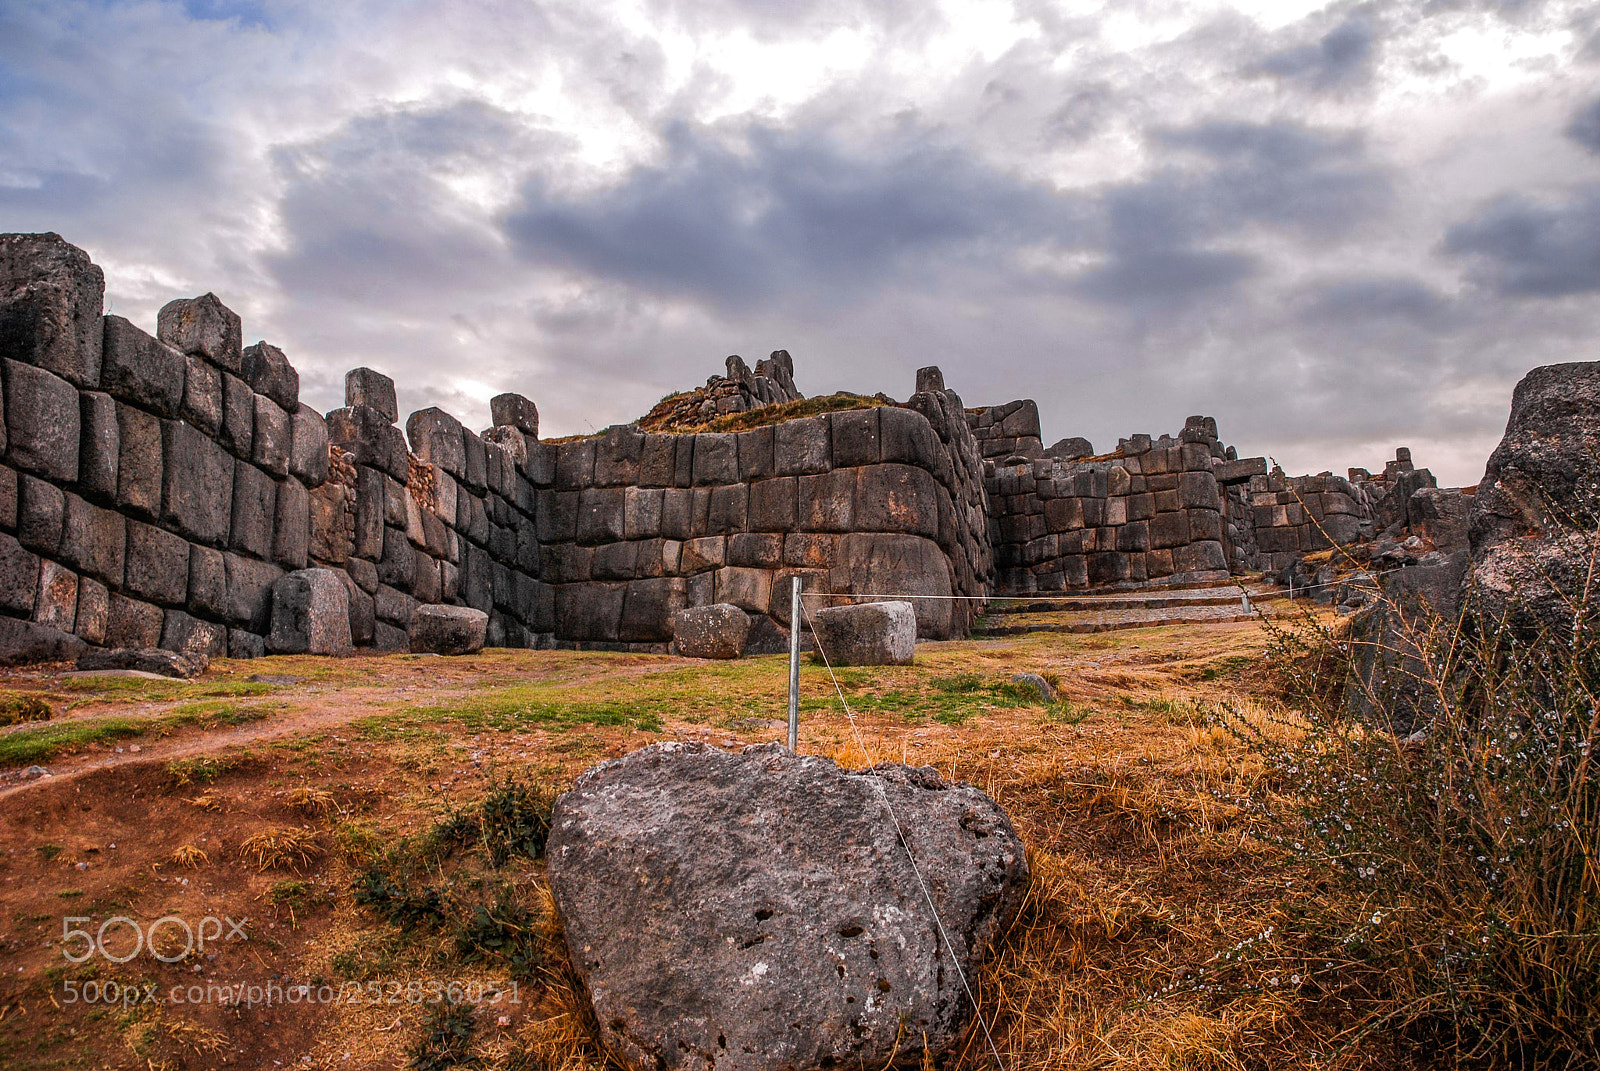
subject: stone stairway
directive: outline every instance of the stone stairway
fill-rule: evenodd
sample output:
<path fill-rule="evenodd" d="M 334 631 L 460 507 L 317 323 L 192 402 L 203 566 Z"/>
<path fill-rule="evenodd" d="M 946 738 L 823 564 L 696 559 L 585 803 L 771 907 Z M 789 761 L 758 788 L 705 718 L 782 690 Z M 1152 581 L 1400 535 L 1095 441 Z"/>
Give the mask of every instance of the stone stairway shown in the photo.
<path fill-rule="evenodd" d="M 987 613 L 971 631 L 975 638 L 1013 636 L 1037 632 L 1086 633 L 1181 624 L 1209 624 L 1255 620 L 1259 613 L 1272 613 L 1271 604 L 1287 601 L 1287 591 L 1253 578 L 1179 588 L 1148 586 L 1136 589 L 1068 595 L 992 599 Z M 1243 593 L 1248 593 L 1252 609 L 1246 610 Z"/>

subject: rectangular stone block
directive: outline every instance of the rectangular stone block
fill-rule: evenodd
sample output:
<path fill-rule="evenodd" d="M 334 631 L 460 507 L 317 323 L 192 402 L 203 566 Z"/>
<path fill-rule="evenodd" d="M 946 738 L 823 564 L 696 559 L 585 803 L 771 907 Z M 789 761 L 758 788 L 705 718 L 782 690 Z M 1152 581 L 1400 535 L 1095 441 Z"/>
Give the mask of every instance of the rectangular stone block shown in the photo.
<path fill-rule="evenodd" d="M 856 492 L 851 526 L 858 531 L 897 532 L 935 537 L 938 531 L 937 483 L 925 469 L 899 464 L 876 464 L 856 469 Z"/>
<path fill-rule="evenodd" d="M 1150 540 L 1148 522 L 1139 521 L 1129 523 L 1117 528 L 1115 547 L 1118 551 L 1129 552 L 1142 552 L 1149 549 Z"/>
<path fill-rule="evenodd" d="M 222 657 L 226 653 L 227 630 L 224 626 L 200 620 L 183 611 L 170 609 L 165 612 L 160 644 L 163 649 L 174 651 L 196 651 L 209 657 Z"/>
<path fill-rule="evenodd" d="M 227 541 L 230 527 L 234 458 L 197 429 L 181 421 L 162 421 L 163 457 L 162 471 L 163 493 L 162 523 L 194 541 L 221 546 Z"/>
<path fill-rule="evenodd" d="M 241 375 L 255 393 L 271 398 L 283 411 L 292 412 L 299 406 L 299 376 L 281 349 L 263 341 L 241 350 Z"/>
<path fill-rule="evenodd" d="M 255 414 L 255 394 L 243 380 L 225 371 L 222 375 L 222 426 L 220 436 L 220 443 L 237 458 L 248 461 L 253 458 Z"/>
<path fill-rule="evenodd" d="M 357 469 L 355 505 L 354 555 L 375 562 L 382 556 L 386 515 L 386 476 L 372 467 L 362 466 Z"/>
<path fill-rule="evenodd" d="M 250 464 L 237 463 L 235 467 L 231 506 L 230 534 L 228 544 L 232 549 L 260 558 L 267 558 L 271 554 L 277 491 L 276 483 L 270 476 Z"/>
<path fill-rule="evenodd" d="M 76 616 L 72 631 L 87 643 L 103 645 L 108 624 L 110 600 L 110 592 L 105 585 L 89 577 L 80 575 Z"/>
<path fill-rule="evenodd" d="M 441 600 L 441 578 L 438 560 L 425 554 L 419 554 L 416 558 L 416 568 L 413 588 L 417 602 L 426 604 L 437 603 Z"/>
<path fill-rule="evenodd" d="M 716 602 L 735 604 L 750 614 L 766 615 L 771 605 L 772 571 L 764 569 L 726 567 L 716 572 Z"/>
<path fill-rule="evenodd" d="M 833 466 L 838 468 L 877 464 L 881 458 L 879 439 L 879 409 L 875 407 L 867 409 L 829 413 L 828 418 L 830 423 Z"/>
<path fill-rule="evenodd" d="M 258 393 L 253 399 L 254 425 L 251 459 L 255 465 L 278 477 L 287 476 L 291 436 L 291 427 L 288 413 L 269 397 Z"/>
<path fill-rule="evenodd" d="M 153 519 L 159 516 L 161 506 L 163 446 L 160 419 L 119 401 L 116 406 L 118 433 L 117 491 L 116 500 L 118 505 L 135 514 Z"/>
<path fill-rule="evenodd" d="M 1190 543 L 1173 549 L 1173 563 L 1174 573 L 1227 570 L 1226 556 L 1220 543 L 1212 541 Z"/>
<path fill-rule="evenodd" d="M 17 523 L 19 488 L 19 477 L 15 470 L 0 465 L 0 529 L 10 530 L 14 531 Z"/>
<path fill-rule="evenodd" d="M 488 461 L 486 448 L 481 438 L 468 429 L 462 428 L 464 468 L 458 477 L 460 481 L 477 495 L 484 495 L 488 490 L 487 465 Z"/>
<path fill-rule="evenodd" d="M 746 529 L 748 516 L 748 487 L 741 483 L 710 488 L 704 533 L 710 535 L 735 533 Z"/>
<path fill-rule="evenodd" d="M 574 541 L 577 537 L 577 529 L 580 495 L 579 491 L 540 491 L 536 499 L 536 529 L 540 543 L 547 544 Z"/>
<path fill-rule="evenodd" d="M 1126 499 L 1121 497 L 1109 497 L 1105 500 L 1105 504 L 1102 523 L 1106 526 L 1119 526 L 1127 523 Z"/>
<path fill-rule="evenodd" d="M 1180 505 L 1186 509 L 1202 509 L 1217 510 L 1222 507 L 1217 482 L 1208 471 L 1186 471 L 1180 475 L 1178 490 Z"/>
<path fill-rule="evenodd" d="M 100 387 L 120 400 L 147 410 L 163 417 L 174 418 L 179 416 L 185 388 L 187 361 L 183 353 L 147 334 L 122 317 L 111 315 L 104 318 L 104 344 Z"/>
<path fill-rule="evenodd" d="M 301 404 L 291 417 L 289 473 L 311 487 L 318 486 L 326 480 L 328 473 L 328 434 L 326 420 L 309 406 Z"/>
<path fill-rule="evenodd" d="M 0 532 L 0 609 L 16 615 L 31 616 L 37 596 L 41 558 L 26 549 L 12 536 Z"/>
<path fill-rule="evenodd" d="M 737 433 L 739 471 L 741 482 L 750 482 L 771 477 L 775 474 L 774 431 L 772 425 Z"/>
<path fill-rule="evenodd" d="M 776 473 L 781 476 L 813 475 L 827 472 L 832 466 L 832 452 L 829 425 L 826 417 L 818 416 L 786 421 L 774 426 L 774 446 Z"/>
<path fill-rule="evenodd" d="M 308 555 L 319 562 L 334 565 L 344 565 L 353 551 L 354 519 L 345 485 L 336 483 L 325 483 L 309 491 L 309 532 Z"/>
<path fill-rule="evenodd" d="M 386 585 L 380 585 L 373 597 L 375 615 L 377 619 L 403 629 L 409 628 L 416 603 L 414 599 L 403 591 Z"/>
<path fill-rule="evenodd" d="M 486 553 L 470 545 L 463 548 L 462 573 L 460 580 L 461 597 L 467 605 L 488 612 L 492 607 L 492 579 L 490 559 Z"/>
<path fill-rule="evenodd" d="M 687 488 L 669 488 L 664 491 L 663 497 L 661 534 L 667 538 L 680 540 L 690 538 L 696 534 L 694 523 L 695 515 L 694 510 L 695 492 Z"/>
<path fill-rule="evenodd" d="M 580 493 L 577 514 L 577 541 L 588 546 L 622 540 L 625 536 L 625 497 L 623 488 L 589 488 Z"/>
<path fill-rule="evenodd" d="M 188 598 L 187 607 L 190 612 L 207 618 L 224 619 L 227 614 L 227 579 L 224 552 L 199 545 L 191 545 L 188 567 Z"/>
<path fill-rule="evenodd" d="M 638 481 L 639 486 L 661 488 L 673 486 L 676 472 L 676 449 L 680 436 L 660 433 L 645 434 L 639 460 Z"/>
<path fill-rule="evenodd" d="M 179 417 L 213 438 L 221 434 L 223 411 L 222 372 L 216 367 L 199 356 L 187 356 L 183 398 L 179 410 Z"/>
<path fill-rule="evenodd" d="M 1156 512 L 1154 495 L 1149 493 L 1129 495 L 1126 502 L 1126 518 L 1129 522 L 1136 521 L 1148 520 L 1154 517 Z"/>
<path fill-rule="evenodd" d="M 693 436 L 693 465 L 692 482 L 695 487 L 732 484 L 739 480 L 739 471 L 736 435 L 724 433 L 703 433 Z"/>
<path fill-rule="evenodd" d="M 6 448 L 10 463 L 17 468 L 52 480 L 71 481 L 77 478 L 80 438 L 80 405 L 77 391 L 71 383 L 43 369 L 8 359 L 1 361 Z"/>
<path fill-rule="evenodd" d="M 120 439 L 115 402 L 108 393 L 84 392 L 79 395 L 80 409 L 80 441 L 78 467 L 78 487 L 85 493 L 113 499 L 117 496 L 118 461 L 120 449 Z"/>
<path fill-rule="evenodd" d="M 388 376 L 369 368 L 359 367 L 346 372 L 344 382 L 345 390 L 344 397 L 346 407 L 365 406 L 371 408 L 392 424 L 398 421 L 398 407 L 394 381 Z"/>
<path fill-rule="evenodd" d="M 752 531 L 786 533 L 795 530 L 798 520 L 798 485 L 800 477 L 779 477 L 750 484 L 748 507 L 748 526 Z"/>
<path fill-rule="evenodd" d="M 651 489 L 631 487 L 625 489 L 624 502 L 624 538 L 632 540 L 653 538 L 661 535 L 663 502 L 665 493 L 664 489 Z"/>
<path fill-rule="evenodd" d="M 1061 560 L 1061 573 L 1063 586 L 1067 588 L 1083 588 L 1088 586 L 1088 560 L 1086 555 L 1082 554 L 1065 555 Z"/>
<path fill-rule="evenodd" d="M 81 572 L 95 577 L 107 583 L 121 585 L 124 574 L 125 519 L 113 510 L 100 508 L 69 492 L 65 497 L 65 510 L 61 548 L 62 559 Z"/>
<path fill-rule="evenodd" d="M 624 642 L 664 642 L 672 639 L 671 614 L 688 606 L 687 582 L 680 578 L 639 579 L 626 586 L 619 628 L 619 639 Z"/>
<path fill-rule="evenodd" d="M 682 543 L 679 559 L 679 571 L 687 576 L 722 567 L 726 561 L 726 536 L 709 536 L 687 540 Z"/>
<path fill-rule="evenodd" d="M 104 639 L 105 646 L 116 648 L 130 647 L 151 648 L 159 646 L 165 615 L 160 607 L 113 592 L 110 596 Z"/>
<path fill-rule="evenodd" d="M 305 568 L 308 563 L 309 538 L 310 532 L 309 492 L 298 480 L 291 478 L 279 482 L 277 489 L 272 556 L 274 560 L 288 569 L 295 570 Z"/>
<path fill-rule="evenodd" d="M 841 533 L 852 531 L 854 526 L 855 470 L 840 470 L 819 475 L 801 477 L 798 482 L 798 497 L 799 527 L 804 531 Z"/>
<path fill-rule="evenodd" d="M 219 368 L 235 374 L 242 372 L 242 324 L 239 316 L 224 306 L 214 294 L 209 293 L 193 299 L 177 299 L 162 307 L 158 314 L 158 338 L 186 354 L 203 358 Z"/>
<path fill-rule="evenodd" d="M 80 387 L 92 389 L 98 384 L 102 343 L 103 274 L 86 253 L 52 233 L 0 234 L 0 355 L 48 370 Z"/>
<path fill-rule="evenodd" d="M 65 497 L 62 491 L 54 485 L 24 474 L 20 480 L 20 492 L 17 533 L 18 540 L 27 548 L 37 553 L 53 557 L 58 555 L 62 539 L 65 513 Z"/>
<path fill-rule="evenodd" d="M 527 455 L 522 465 L 522 474 L 532 484 L 540 490 L 554 485 L 558 447 L 529 437 L 524 439 L 527 447 Z"/>
<path fill-rule="evenodd" d="M 270 624 L 271 598 L 272 585 L 282 573 L 281 569 L 269 563 L 252 560 L 236 554 L 229 553 L 224 555 L 227 590 L 227 616 L 229 624 L 246 628 L 250 631 L 264 635 Z"/>
<path fill-rule="evenodd" d="M 380 581 L 391 586 L 409 590 L 415 580 L 416 552 L 407 539 L 402 529 L 385 527 L 384 531 L 382 556 L 377 566 Z M 482 551 L 476 551 L 480 556 Z"/>
<path fill-rule="evenodd" d="M 621 618 L 627 587 L 624 583 L 594 582 L 559 586 L 555 594 L 555 632 L 560 639 L 585 641 L 615 641 L 619 639 Z"/>
<path fill-rule="evenodd" d="M 601 487 L 619 487 L 638 483 L 646 436 L 633 425 L 612 425 L 594 442 L 593 485 Z"/>
<path fill-rule="evenodd" d="M 123 587 L 134 595 L 163 605 L 180 606 L 186 603 L 190 544 L 178 536 L 142 522 L 128 520 Z"/>
<path fill-rule="evenodd" d="M 1189 542 L 1189 534 L 1186 515 L 1182 512 L 1158 513 L 1148 522 L 1150 533 L 1150 548 L 1155 549 L 1173 548 Z"/>
<path fill-rule="evenodd" d="M 579 490 L 593 484 L 596 441 L 591 438 L 558 444 L 554 486 L 559 490 Z"/>
<path fill-rule="evenodd" d="M 1075 497 L 1053 499 L 1045 503 L 1044 516 L 1048 530 L 1058 533 L 1084 528 L 1084 517 L 1082 500 Z"/>
<path fill-rule="evenodd" d="M 1201 541 L 1206 540 L 1219 541 L 1223 538 L 1224 524 L 1220 513 L 1204 509 L 1188 510 L 1186 514 L 1190 541 Z"/>
<path fill-rule="evenodd" d="M 752 533 L 745 532 L 732 535 L 728 538 L 726 550 L 727 563 L 731 566 L 774 570 L 783 564 L 783 552 L 784 536 L 779 533 Z"/>
<path fill-rule="evenodd" d="M 1108 551 L 1097 551 L 1088 555 L 1088 580 L 1091 585 L 1104 585 L 1129 580 L 1128 556 L 1113 550 Z"/>

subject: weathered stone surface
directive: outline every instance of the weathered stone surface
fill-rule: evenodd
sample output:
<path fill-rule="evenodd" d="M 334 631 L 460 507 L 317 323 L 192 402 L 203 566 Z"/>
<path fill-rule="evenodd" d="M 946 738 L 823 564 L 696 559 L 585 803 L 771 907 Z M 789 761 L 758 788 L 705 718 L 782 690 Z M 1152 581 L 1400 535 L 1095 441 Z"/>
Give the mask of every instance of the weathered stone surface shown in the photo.
<path fill-rule="evenodd" d="M 5 466 L 0 466 L 0 529 L 15 530 L 17 520 L 19 489 L 19 477 L 15 470 Z"/>
<path fill-rule="evenodd" d="M 832 464 L 832 454 L 828 423 L 825 417 L 818 416 L 782 422 L 774 427 L 776 473 L 781 476 L 807 475 L 827 472 Z"/>
<path fill-rule="evenodd" d="M 41 662 L 73 661 L 87 649 L 84 641 L 76 635 L 48 626 L 8 617 L 0 617 L 0 665 L 18 665 Z"/>
<path fill-rule="evenodd" d="M 163 421 L 163 497 L 162 522 L 191 540 L 219 546 L 227 541 L 230 527 L 235 460 L 214 441 L 183 421 Z"/>
<path fill-rule="evenodd" d="M 118 462 L 120 450 L 120 440 L 115 401 L 107 394 L 96 392 L 83 392 L 79 395 L 80 407 L 80 443 L 78 465 L 78 486 L 85 493 L 112 499 L 117 495 Z"/>
<path fill-rule="evenodd" d="M 98 384 L 101 358 L 101 316 L 104 288 L 104 276 L 83 251 L 49 232 L 38 234 L 0 234 L 0 355 L 48 370 L 82 388 L 92 389 Z"/>
<path fill-rule="evenodd" d="M 112 315 L 106 317 L 100 387 L 119 399 L 164 417 L 178 417 L 186 382 L 187 364 L 184 354 L 144 332 L 123 317 Z"/>
<path fill-rule="evenodd" d="M 17 535 L 23 545 L 40 554 L 54 556 L 59 553 L 64 524 L 65 508 L 65 497 L 62 491 L 54 485 L 23 474 L 20 480 L 20 493 Z"/>
<path fill-rule="evenodd" d="M 242 627 L 253 633 L 264 635 L 270 624 L 272 585 L 283 572 L 277 566 L 228 553 L 224 555 L 227 592 L 227 618 L 230 625 Z M 232 648 L 232 640 L 230 636 L 230 652 Z"/>
<path fill-rule="evenodd" d="M 503 393 L 492 398 L 490 404 L 493 424 L 512 426 L 537 439 L 539 432 L 539 416 L 537 407 L 533 401 L 516 393 Z"/>
<path fill-rule="evenodd" d="M 320 486 L 326 479 L 329 471 L 328 432 L 325 419 L 309 406 L 301 404 L 291 417 L 291 444 L 289 460 L 289 472 L 310 487 Z"/>
<path fill-rule="evenodd" d="M 270 556 L 274 526 L 273 515 L 276 502 L 276 485 L 272 478 L 253 465 L 240 463 L 235 466 L 232 497 L 229 547 L 262 559 Z"/>
<path fill-rule="evenodd" d="M 271 630 L 267 638 L 267 648 L 275 653 L 301 653 L 331 655 L 346 655 L 352 648 L 347 591 L 339 571 L 318 568 L 297 570 L 278 577 L 272 584 Z"/>
<path fill-rule="evenodd" d="M 645 437 L 636 425 L 612 425 L 594 442 L 593 485 L 600 487 L 623 487 L 637 483 L 639 466 L 643 452 Z"/>
<path fill-rule="evenodd" d="M 1473 498 L 1456 489 L 1422 488 L 1412 494 L 1407 511 L 1412 532 L 1431 542 L 1437 551 L 1448 554 L 1460 550 L 1468 549 L 1468 523 Z"/>
<path fill-rule="evenodd" d="M 556 633 L 564 638 L 593 641 L 618 641 L 626 584 L 615 582 L 564 583 L 556 587 L 555 596 Z"/>
<path fill-rule="evenodd" d="M 161 507 L 163 454 L 161 424 L 159 419 L 141 410 L 119 402 L 116 407 L 118 429 L 117 504 L 137 514 L 154 519 L 159 516 Z"/>
<path fill-rule="evenodd" d="M 33 619 L 40 624 L 66 632 L 72 631 L 75 624 L 79 583 L 79 579 L 76 573 L 54 562 L 46 560 L 41 566 Z"/>
<path fill-rule="evenodd" d="M 222 371 L 197 356 L 189 356 L 186 360 L 185 386 L 179 413 L 180 418 L 212 437 L 220 434 L 223 416 Z"/>
<path fill-rule="evenodd" d="M 1020 905 L 1029 879 L 1023 848 L 1002 809 L 973 787 L 945 782 L 932 769 L 883 764 L 857 773 L 768 744 L 731 755 L 700 743 L 651 746 L 588 771 L 555 806 L 548 849 L 550 881 L 575 968 L 586 985 L 606 1049 L 635 1071 L 880 1067 L 938 1056 L 961 1036 L 973 1013 L 951 959 L 968 978 Z M 924 882 L 940 921 L 933 925 Z"/>
<path fill-rule="evenodd" d="M 837 573 L 832 590 L 862 594 L 879 593 L 936 596 L 950 596 L 953 592 L 950 561 L 935 542 L 915 535 L 895 534 L 850 533 L 840 540 L 837 556 Z M 940 639 L 950 638 L 957 630 L 957 620 L 952 614 L 952 604 L 947 597 L 916 599 L 913 603 L 917 634 L 925 638 Z"/>
<path fill-rule="evenodd" d="M 65 508 L 60 552 L 62 559 L 75 568 L 107 582 L 120 585 L 124 574 L 125 519 L 116 511 L 96 506 L 69 492 L 64 501 Z"/>
<path fill-rule="evenodd" d="M 925 469 L 899 464 L 874 464 L 856 470 L 856 485 L 852 524 L 856 531 L 902 532 L 934 537 L 938 531 L 937 484 Z"/>
<path fill-rule="evenodd" d="M 0 532 L 0 609 L 17 614 L 31 616 L 37 595 L 41 558 L 25 549 L 13 536 Z"/>
<path fill-rule="evenodd" d="M 177 610 L 168 610 L 165 614 L 160 646 L 166 651 L 177 652 L 198 661 L 202 660 L 202 668 L 210 659 L 226 656 L 227 634 L 225 626 L 196 618 L 187 613 Z"/>
<path fill-rule="evenodd" d="M 244 629 L 230 628 L 228 632 L 228 657 L 238 659 L 249 659 L 263 657 L 267 654 L 264 636 Z"/>
<path fill-rule="evenodd" d="M 418 605 L 411 617 L 409 636 L 410 651 L 417 653 L 429 652 L 445 655 L 460 655 L 477 653 L 485 646 L 489 617 L 487 613 L 473 608 L 436 604 Z"/>
<path fill-rule="evenodd" d="M 242 372 L 242 324 L 239 316 L 224 306 L 214 294 L 208 293 L 196 298 L 172 300 L 160 309 L 157 322 L 159 339 L 184 353 L 203 358 L 218 368 L 237 375 Z"/>
<path fill-rule="evenodd" d="M 879 408 L 873 407 L 868 409 L 829 413 L 833 461 L 835 468 L 876 465 L 881 459 L 879 436 Z"/>
<path fill-rule="evenodd" d="M 180 606 L 186 602 L 189 558 L 189 546 L 181 537 L 141 522 L 129 520 L 127 524 L 127 538 L 123 586 L 130 592 L 145 599 L 167 605 Z"/>
<path fill-rule="evenodd" d="M 159 645 L 164 619 L 163 611 L 159 607 L 113 592 L 111 596 L 104 642 L 111 648 L 154 648 Z"/>
<path fill-rule="evenodd" d="M 276 347 L 261 341 L 242 351 L 241 376 L 256 394 L 267 396 L 286 412 L 297 411 L 299 404 L 299 376 L 282 351 Z"/>
<path fill-rule="evenodd" d="M 253 399 L 254 427 L 251 459 L 255 465 L 279 477 L 287 475 L 291 442 L 291 425 L 289 414 L 268 396 L 257 393 Z"/>
<path fill-rule="evenodd" d="M 253 457 L 255 413 L 255 394 L 243 380 L 229 373 L 222 373 L 223 401 L 222 424 L 220 443 L 237 458 L 248 461 Z"/>
<path fill-rule="evenodd" d="M 672 637 L 678 653 L 686 657 L 712 659 L 736 659 L 743 653 L 750 628 L 751 618 L 745 611 L 731 604 L 720 603 L 681 609 L 671 614 L 670 621 Z"/>
<path fill-rule="evenodd" d="M 668 642 L 672 639 L 671 615 L 688 605 L 688 583 L 684 578 L 662 577 L 647 577 L 632 581 L 626 588 L 618 635 L 620 641 L 646 643 Z"/>
<path fill-rule="evenodd" d="M 1080 437 L 1070 437 L 1059 440 L 1044 451 L 1045 456 L 1066 460 L 1071 460 L 1093 456 L 1095 452 L 1092 443 L 1087 439 Z"/>
<path fill-rule="evenodd" d="M 226 570 L 223 552 L 194 544 L 190 549 L 188 580 L 188 608 L 191 612 L 214 618 L 224 618 L 227 611 L 227 601 Z"/>
<path fill-rule="evenodd" d="M 85 576 L 79 576 L 78 602 L 75 623 L 72 631 L 87 643 L 102 644 L 105 638 L 109 615 L 110 595 L 108 588 L 100 582 Z"/>
<path fill-rule="evenodd" d="M 459 480 L 464 478 L 466 473 L 466 450 L 462 424 L 451 415 L 436 407 L 432 407 L 411 413 L 406 422 L 406 437 L 409 441 L 411 450 L 420 460 L 437 465 Z"/>
<path fill-rule="evenodd" d="M 207 667 L 209 659 L 203 656 L 197 657 L 189 653 L 162 649 L 153 646 L 143 647 L 120 647 L 85 651 L 77 660 L 77 668 L 82 671 L 131 670 L 182 679 L 191 679 L 202 674 Z"/>
<path fill-rule="evenodd" d="M 2 361 L 6 447 L 10 463 L 19 469 L 51 479 L 69 481 L 77 477 L 80 433 L 80 409 L 77 390 L 67 381 L 43 369 L 8 359 Z"/>
<path fill-rule="evenodd" d="M 1469 524 L 1472 564 L 1471 575 L 1482 609 L 1492 617 L 1507 615 L 1527 618 L 1554 627 L 1571 627 L 1570 601 L 1587 585 L 1600 509 L 1600 497 L 1593 488 L 1600 484 L 1600 361 L 1539 367 L 1527 374 L 1516 387 L 1505 435 L 1491 457 L 1472 501 Z"/>
<path fill-rule="evenodd" d="M 310 530 L 310 507 L 309 492 L 298 480 L 291 478 L 279 482 L 277 488 L 272 549 L 272 558 L 287 569 L 303 569 L 307 566 Z"/>
<path fill-rule="evenodd" d="M 398 406 L 394 380 L 388 376 L 370 368 L 358 367 L 346 372 L 344 380 L 345 407 L 367 407 L 373 410 L 387 422 L 394 425 L 398 420 Z"/>
<path fill-rule="evenodd" d="M 913 661 L 917 629 L 916 615 L 911 602 L 890 601 L 827 608 L 813 613 L 812 620 L 817 645 L 832 665 L 905 665 Z"/>

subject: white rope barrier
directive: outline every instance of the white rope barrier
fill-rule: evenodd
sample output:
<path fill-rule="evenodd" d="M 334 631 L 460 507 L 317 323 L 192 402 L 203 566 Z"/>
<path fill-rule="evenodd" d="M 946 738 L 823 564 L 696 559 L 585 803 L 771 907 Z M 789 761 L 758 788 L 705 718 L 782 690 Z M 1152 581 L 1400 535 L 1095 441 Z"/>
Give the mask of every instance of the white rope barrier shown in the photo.
<path fill-rule="evenodd" d="M 948 937 L 926 881 L 917 864 L 900 822 L 881 780 L 874 778 L 875 787 L 893 824 L 899 841 L 920 887 L 924 899 L 929 907 L 938 935 L 952 956 L 952 963 L 997 1065 L 1000 1071 L 1005 1071 L 1005 1064 L 961 965 L 961 955 Z M 809 608 L 805 608 L 802 597 L 802 606 L 818 652 L 830 677 L 858 747 L 871 764 L 877 763 L 862 735 L 814 626 Z"/>

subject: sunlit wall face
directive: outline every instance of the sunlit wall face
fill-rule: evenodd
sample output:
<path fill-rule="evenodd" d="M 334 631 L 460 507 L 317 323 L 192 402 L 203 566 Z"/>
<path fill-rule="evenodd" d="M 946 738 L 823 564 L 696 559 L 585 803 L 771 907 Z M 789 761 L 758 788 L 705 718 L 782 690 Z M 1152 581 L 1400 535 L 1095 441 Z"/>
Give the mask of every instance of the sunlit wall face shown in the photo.
<path fill-rule="evenodd" d="M 148 327 L 167 298 L 213 290 L 296 361 L 312 405 L 337 406 L 343 369 L 367 363 L 395 377 L 405 411 L 437 403 L 482 427 L 491 395 L 512 389 L 537 398 L 552 436 L 637 417 L 662 395 L 719 371 L 724 355 L 792 351 L 801 390 L 910 393 L 914 368 L 936 362 L 969 403 L 1038 398 L 1048 440 L 1176 430 L 1190 413 L 1215 413 L 1225 438 L 1297 471 L 1379 464 L 1402 442 L 1449 483 L 1474 482 L 1503 425 L 1512 384 L 1531 365 L 1591 357 L 1600 303 L 1600 19 L 1587 3 L 1244 3 L 464 3 L 420 5 L 36 0 L 0 10 L 0 228 L 58 230 L 105 266 L 113 309 Z"/>

